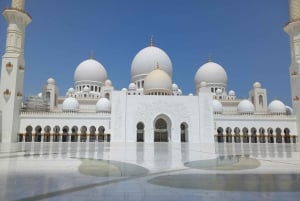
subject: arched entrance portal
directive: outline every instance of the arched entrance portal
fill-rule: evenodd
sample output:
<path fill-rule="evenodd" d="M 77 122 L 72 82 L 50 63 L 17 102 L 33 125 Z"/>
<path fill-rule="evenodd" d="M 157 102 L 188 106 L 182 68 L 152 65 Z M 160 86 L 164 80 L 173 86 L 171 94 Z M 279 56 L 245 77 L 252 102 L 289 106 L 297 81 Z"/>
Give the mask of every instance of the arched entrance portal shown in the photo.
<path fill-rule="evenodd" d="M 159 118 L 155 121 L 154 126 L 154 142 L 168 142 L 169 140 L 169 138 L 168 125 L 166 120 L 162 118 Z"/>

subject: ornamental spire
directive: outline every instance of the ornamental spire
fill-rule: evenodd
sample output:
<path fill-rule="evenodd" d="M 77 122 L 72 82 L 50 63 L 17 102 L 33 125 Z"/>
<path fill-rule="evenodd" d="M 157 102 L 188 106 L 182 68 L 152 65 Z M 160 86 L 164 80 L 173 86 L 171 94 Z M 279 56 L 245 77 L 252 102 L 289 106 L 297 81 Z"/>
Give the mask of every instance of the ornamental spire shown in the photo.
<path fill-rule="evenodd" d="M 14 8 L 20 10 L 24 10 L 25 6 L 25 0 L 12 0 L 12 8 Z"/>
<path fill-rule="evenodd" d="M 94 59 L 94 54 L 93 50 L 91 50 L 90 57 L 90 59 Z"/>
<path fill-rule="evenodd" d="M 296 21 L 300 20 L 300 0 L 289 0 L 290 15 L 290 19 L 291 23 L 292 21 Z"/>
<path fill-rule="evenodd" d="M 150 41 L 150 45 L 151 47 L 155 45 L 154 44 L 153 35 L 151 35 Z"/>
<path fill-rule="evenodd" d="M 208 56 L 208 62 L 212 62 L 212 55 L 210 53 Z"/>

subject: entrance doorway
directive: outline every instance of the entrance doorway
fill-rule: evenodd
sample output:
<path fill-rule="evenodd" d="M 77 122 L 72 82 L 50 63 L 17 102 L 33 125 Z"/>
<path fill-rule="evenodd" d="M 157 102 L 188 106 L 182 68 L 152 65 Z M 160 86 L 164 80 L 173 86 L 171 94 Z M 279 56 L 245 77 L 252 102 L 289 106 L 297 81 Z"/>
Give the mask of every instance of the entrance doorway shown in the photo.
<path fill-rule="evenodd" d="M 160 118 L 158 119 L 157 119 L 155 123 L 154 138 L 154 142 L 168 142 L 168 132 L 167 123 L 164 119 Z"/>

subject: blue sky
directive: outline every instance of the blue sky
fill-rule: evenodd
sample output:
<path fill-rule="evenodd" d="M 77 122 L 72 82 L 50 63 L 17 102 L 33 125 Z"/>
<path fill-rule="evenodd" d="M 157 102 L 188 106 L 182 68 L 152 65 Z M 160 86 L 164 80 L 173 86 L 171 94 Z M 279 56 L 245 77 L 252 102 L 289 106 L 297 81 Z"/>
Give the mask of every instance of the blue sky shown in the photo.
<path fill-rule="evenodd" d="M 288 0 L 150 0 L 27 0 L 25 9 L 32 15 L 32 23 L 27 27 L 25 49 L 26 69 L 25 73 L 24 94 L 28 96 L 38 93 L 49 77 L 53 77 L 60 89 L 60 94 L 64 95 L 68 88 L 74 86 L 74 72 L 78 64 L 90 56 L 90 52 L 94 51 L 94 57 L 104 65 L 116 89 L 127 87 L 130 82 L 130 70 L 132 60 L 139 50 L 149 45 L 150 37 L 154 36 L 155 46 L 159 47 L 165 51 L 171 59 L 173 64 L 173 82 L 177 83 L 185 95 L 194 91 L 194 76 L 198 68 L 208 60 L 208 55 L 211 54 L 214 61 L 224 67 L 228 76 L 228 90 L 234 89 L 238 98 L 247 98 L 252 85 L 256 81 L 260 81 L 268 91 L 268 103 L 276 97 L 289 105 L 291 104 L 289 75 L 290 55 L 288 35 L 283 31 L 284 24 L 288 22 Z M 6 23 L 3 16 L 0 21 L 0 54 L 3 55 L 4 51 L 6 32 Z M 2 10 L 10 5 L 10 0 L 0 0 L 0 6 Z"/>

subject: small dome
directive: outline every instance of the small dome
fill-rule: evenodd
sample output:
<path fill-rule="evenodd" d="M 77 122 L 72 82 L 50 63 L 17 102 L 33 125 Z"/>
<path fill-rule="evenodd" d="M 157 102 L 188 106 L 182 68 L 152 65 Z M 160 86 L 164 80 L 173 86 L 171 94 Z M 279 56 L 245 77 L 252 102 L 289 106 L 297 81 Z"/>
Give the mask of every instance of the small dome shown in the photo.
<path fill-rule="evenodd" d="M 158 67 L 150 73 L 148 75 L 145 79 L 144 86 L 144 90 L 151 90 L 155 89 L 162 90 L 171 90 L 172 88 L 172 81 L 169 75 L 165 71 L 160 69 L 160 67 Z"/>
<path fill-rule="evenodd" d="M 255 109 L 253 104 L 248 100 L 243 100 L 238 104 L 237 109 L 238 113 L 243 114 L 253 114 Z"/>
<path fill-rule="evenodd" d="M 68 91 L 69 94 L 71 94 L 75 92 L 74 88 L 69 88 Z"/>
<path fill-rule="evenodd" d="M 83 88 L 83 92 L 87 92 L 86 93 L 90 92 L 90 88 L 86 86 Z"/>
<path fill-rule="evenodd" d="M 260 82 L 256 82 L 253 84 L 253 88 L 261 88 L 261 83 Z"/>
<path fill-rule="evenodd" d="M 180 89 L 178 89 L 178 94 L 181 95 L 182 95 L 182 90 Z"/>
<path fill-rule="evenodd" d="M 199 84 L 204 81 L 208 83 L 209 84 L 221 84 L 226 85 L 227 83 L 227 74 L 223 67 L 220 65 L 216 63 L 212 62 L 208 62 L 200 67 L 196 73 L 195 76 L 195 85 L 197 86 L 201 85 Z"/>
<path fill-rule="evenodd" d="M 231 90 L 228 92 L 229 97 L 230 96 L 235 96 L 235 91 Z"/>
<path fill-rule="evenodd" d="M 127 91 L 127 89 L 126 88 L 122 88 L 121 92 L 122 91 Z"/>
<path fill-rule="evenodd" d="M 62 108 L 64 112 L 78 112 L 79 108 L 79 103 L 76 98 L 70 97 L 69 97 L 65 99 L 63 103 Z"/>
<path fill-rule="evenodd" d="M 189 93 L 188 96 L 194 96 L 193 93 Z"/>
<path fill-rule="evenodd" d="M 110 80 L 106 80 L 104 84 L 106 86 L 112 86 L 112 81 Z"/>
<path fill-rule="evenodd" d="M 161 69 L 168 73 L 171 78 L 172 76 L 172 63 L 168 55 L 161 49 L 157 47 L 151 46 L 149 46 L 139 51 L 134 58 L 131 65 L 131 72 L 132 80 L 133 82 L 144 78 L 151 72 L 158 62 L 161 67 Z"/>
<path fill-rule="evenodd" d="M 55 80 L 53 78 L 49 78 L 47 81 L 47 84 L 50 84 L 55 85 Z"/>
<path fill-rule="evenodd" d="M 293 113 L 294 113 L 292 108 L 290 106 L 286 106 L 286 114 L 289 115 L 293 115 Z"/>
<path fill-rule="evenodd" d="M 222 90 L 221 89 L 217 89 L 216 92 L 217 95 L 221 95 L 222 94 Z"/>
<path fill-rule="evenodd" d="M 130 83 L 128 87 L 129 90 L 136 90 L 136 84 L 134 83 Z"/>
<path fill-rule="evenodd" d="M 173 85 L 172 83 L 172 89 L 173 91 L 177 91 L 178 89 L 178 85 L 174 83 Z"/>
<path fill-rule="evenodd" d="M 103 65 L 97 61 L 93 59 L 89 59 L 80 63 L 76 69 L 74 75 L 75 82 L 82 81 L 88 81 L 99 82 L 104 83 L 107 78 L 107 73 Z"/>
<path fill-rule="evenodd" d="M 43 96 L 41 92 L 40 93 L 39 92 L 37 96 L 40 98 L 44 97 Z"/>
<path fill-rule="evenodd" d="M 106 98 L 102 98 L 98 100 L 96 104 L 96 112 L 111 112 L 111 105 L 110 101 Z"/>
<path fill-rule="evenodd" d="M 221 114 L 223 111 L 223 107 L 221 102 L 215 99 L 213 101 L 213 109 L 214 113 L 216 113 Z"/>
<path fill-rule="evenodd" d="M 274 114 L 286 114 L 286 107 L 284 103 L 278 100 L 274 100 L 269 104 L 268 109 L 269 113 Z"/>

